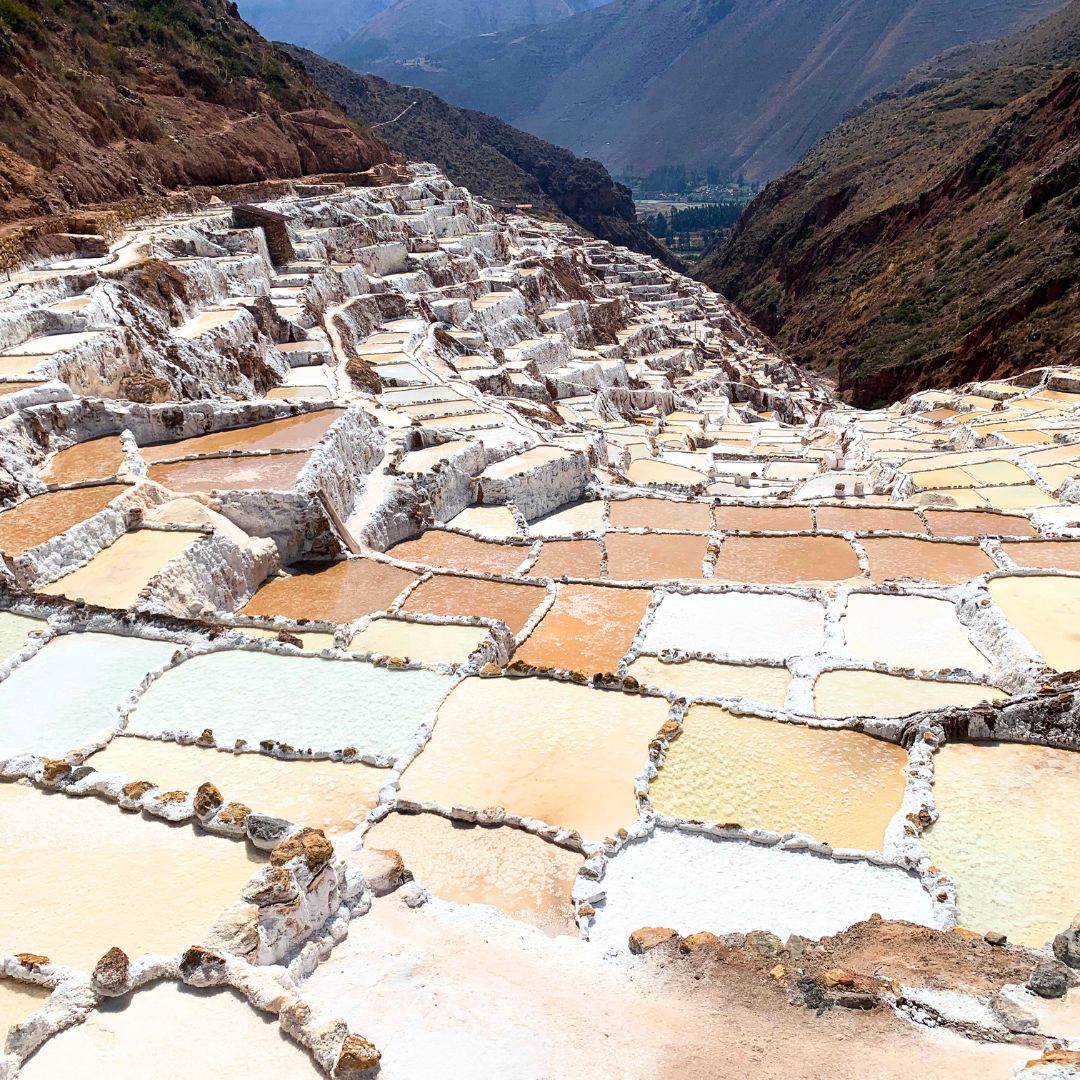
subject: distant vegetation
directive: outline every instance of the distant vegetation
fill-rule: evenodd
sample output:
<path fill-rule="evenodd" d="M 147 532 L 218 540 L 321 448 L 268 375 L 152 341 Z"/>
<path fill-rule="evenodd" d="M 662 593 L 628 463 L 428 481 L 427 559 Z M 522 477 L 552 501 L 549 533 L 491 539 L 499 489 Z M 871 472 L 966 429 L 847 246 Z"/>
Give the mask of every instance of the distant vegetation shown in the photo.
<path fill-rule="evenodd" d="M 741 201 L 730 200 L 723 202 L 695 204 L 682 207 L 673 207 L 653 213 L 645 212 L 642 222 L 652 235 L 664 241 L 669 248 L 692 260 L 723 235 L 738 220 L 744 205 Z"/>
<path fill-rule="evenodd" d="M 617 181 L 626 185 L 637 199 L 648 199 L 663 196 L 682 196 L 700 201 L 721 202 L 734 201 L 744 206 L 758 191 L 757 185 L 749 184 L 743 176 L 731 177 L 714 165 L 701 169 L 691 169 L 682 164 L 668 164 L 644 174 L 629 174 L 616 177 Z"/>

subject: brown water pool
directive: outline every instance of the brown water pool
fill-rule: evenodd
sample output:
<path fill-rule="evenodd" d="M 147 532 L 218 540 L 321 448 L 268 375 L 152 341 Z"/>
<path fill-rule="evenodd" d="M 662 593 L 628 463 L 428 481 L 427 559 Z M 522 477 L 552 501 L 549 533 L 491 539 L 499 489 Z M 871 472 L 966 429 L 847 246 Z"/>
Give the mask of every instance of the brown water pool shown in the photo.
<path fill-rule="evenodd" d="M 907 579 L 949 584 L 960 584 L 997 569 L 996 564 L 975 544 L 939 543 L 911 538 L 866 538 L 861 541 L 869 559 L 870 578 L 876 582 Z"/>
<path fill-rule="evenodd" d="M 530 550 L 529 545 L 509 545 L 477 539 L 467 535 L 441 530 L 429 530 L 420 537 L 396 545 L 386 553 L 398 559 L 423 565 L 506 575 L 512 574 L 528 555 Z"/>
<path fill-rule="evenodd" d="M 839 537 L 805 536 L 779 537 L 752 537 L 728 536 L 722 544 L 715 564 L 714 575 L 717 579 L 765 584 L 780 584 L 842 580 L 858 577 L 860 573 L 859 562 L 849 542 Z"/>
<path fill-rule="evenodd" d="M 513 634 L 519 633 L 546 595 L 546 589 L 537 585 L 511 584 L 451 575 L 435 575 L 413 590 L 402 607 L 403 611 L 440 615 L 471 615 L 504 621 Z"/>
<path fill-rule="evenodd" d="M 61 534 L 104 509 L 109 503 L 127 489 L 125 485 L 108 484 L 41 494 L 0 513 L 0 550 L 6 555 L 14 557 Z"/>
<path fill-rule="evenodd" d="M 605 537 L 608 553 L 608 576 L 614 580 L 699 580 L 703 577 L 702 566 L 708 546 L 708 536 L 671 533 L 665 534 L 633 534 L 609 532 Z"/>
<path fill-rule="evenodd" d="M 221 458 L 209 458 L 166 464 L 151 465 L 148 471 L 149 478 L 176 492 L 210 492 L 216 490 L 267 490 L 288 491 L 294 487 L 299 474 L 310 458 L 308 452 Z"/>

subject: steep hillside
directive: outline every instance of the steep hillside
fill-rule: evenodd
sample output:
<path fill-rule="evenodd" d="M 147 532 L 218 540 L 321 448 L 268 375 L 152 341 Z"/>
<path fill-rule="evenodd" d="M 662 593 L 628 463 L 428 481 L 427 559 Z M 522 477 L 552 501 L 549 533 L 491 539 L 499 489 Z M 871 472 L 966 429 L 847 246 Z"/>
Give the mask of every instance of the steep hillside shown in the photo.
<path fill-rule="evenodd" d="M 522 27 L 555 23 L 607 0 L 397 0 L 368 20 L 330 54 L 336 59 L 358 68 L 375 60 L 413 58 L 473 36 L 516 30 Z"/>
<path fill-rule="evenodd" d="M 390 146 L 411 159 L 435 162 L 451 179 L 495 203 L 530 203 L 539 211 L 567 217 L 600 238 L 655 257 L 678 270 L 682 264 L 637 223 L 635 206 L 627 188 L 613 182 L 605 167 L 596 162 L 575 157 L 572 153 L 514 128 L 495 117 L 455 107 L 424 90 L 392 84 L 375 76 L 361 75 L 307 51 L 283 46 L 320 86 L 352 114 L 377 125 L 378 134 Z"/>
<path fill-rule="evenodd" d="M 187 185 L 235 183 L 322 172 L 359 171 L 390 159 L 390 150 L 361 125 L 351 120 L 274 48 L 239 18 L 234 4 L 217 0 L 6 0 L 0 4 L 0 221 L 70 209 L 83 204 L 136 196 Z"/>
<path fill-rule="evenodd" d="M 237 0 L 242 17 L 268 39 L 284 41 L 324 52 L 338 46 L 371 18 L 391 5 L 394 0 Z"/>
<path fill-rule="evenodd" d="M 950 384 L 1080 357 L 1080 68 L 1009 62 L 1011 41 L 995 50 L 1003 65 L 943 82 L 925 91 L 878 103 L 838 127 L 790 172 L 772 184 L 748 207 L 729 239 L 703 261 L 698 275 L 741 305 L 800 362 L 834 370 L 842 393 L 861 405 L 896 398 L 920 383 Z M 1039 32 L 1057 57 L 1080 2 L 1055 19 L 1062 33 Z M 1040 56 L 1023 36 L 1017 55 L 1032 61 Z"/>
<path fill-rule="evenodd" d="M 454 103 L 494 114 L 543 138 L 603 162 L 616 172 L 644 171 L 667 164 L 711 166 L 758 181 L 771 178 L 790 166 L 855 105 L 886 88 L 914 65 L 958 43 L 1000 36 L 1058 9 L 1064 0 L 855 0 L 769 0 L 617 0 L 554 25 L 465 40 L 418 65 L 378 64 L 369 69 L 390 79 L 423 85 Z"/>

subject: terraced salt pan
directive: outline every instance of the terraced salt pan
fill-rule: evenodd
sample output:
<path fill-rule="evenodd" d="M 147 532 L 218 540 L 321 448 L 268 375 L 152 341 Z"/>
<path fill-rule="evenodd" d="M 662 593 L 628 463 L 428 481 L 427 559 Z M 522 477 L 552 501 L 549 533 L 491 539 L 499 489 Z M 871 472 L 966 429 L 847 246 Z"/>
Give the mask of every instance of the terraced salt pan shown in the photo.
<path fill-rule="evenodd" d="M 47 988 L 0 977 L 0 1047 L 9 1028 L 22 1021 L 31 1013 L 37 1010 L 50 995 L 51 991 Z"/>
<path fill-rule="evenodd" d="M 401 609 L 408 612 L 448 616 L 469 615 L 503 621 L 513 635 L 519 634 L 547 594 L 543 586 L 506 583 L 440 573 L 423 582 L 409 594 Z"/>
<path fill-rule="evenodd" d="M 1060 671 L 1073 671 L 1080 667 L 1080 578 L 1061 576 L 1020 576 L 996 578 L 989 583 L 990 595 L 1012 625 L 1023 635 L 1050 666 Z"/>
<path fill-rule="evenodd" d="M 610 501 L 609 518 L 612 529 L 630 528 L 670 529 L 705 533 L 711 528 L 710 508 L 707 503 L 699 502 L 695 503 L 643 497 Z"/>
<path fill-rule="evenodd" d="M 648 590 L 615 589 L 598 586 L 560 584 L 557 588 L 556 601 L 517 653 L 516 658 L 524 663 L 591 674 L 614 671 L 632 643 L 651 596 Z"/>
<path fill-rule="evenodd" d="M 121 774 L 132 780 L 149 780 L 165 791 L 182 790 L 194 794 L 203 783 L 212 782 L 228 801 L 236 801 L 257 811 L 332 833 L 347 832 L 363 821 L 366 812 L 377 804 L 379 790 L 387 781 L 386 771 L 361 764 L 305 760 L 287 761 L 256 753 L 235 754 L 231 752 L 136 737 L 118 736 L 103 750 L 87 759 L 89 765 L 101 772 Z"/>
<path fill-rule="evenodd" d="M 640 656 L 627 667 L 627 674 L 634 677 L 644 686 L 672 691 L 689 698 L 713 698 L 717 697 L 740 698 L 778 708 L 783 707 L 791 677 L 786 667 L 770 667 L 762 665 L 739 665 L 697 660 L 688 660 L 681 663 L 667 663 L 654 656 Z"/>
<path fill-rule="evenodd" d="M 362 616 L 387 609 L 402 591 L 419 577 L 415 572 L 371 559 L 344 559 L 330 564 L 299 564 L 290 568 L 290 573 L 268 580 L 242 610 L 242 614 L 260 617 L 280 616 L 294 621 L 305 619 L 341 624 L 350 622 Z"/>
<path fill-rule="evenodd" d="M 65 484 L 95 480 L 109 479 L 117 474 L 125 461 L 120 436 L 109 436 L 77 443 L 59 451 L 39 474 L 42 481 L 47 484 Z"/>
<path fill-rule="evenodd" d="M 492 905 L 511 917 L 540 928 L 550 935 L 577 934 L 570 894 L 583 856 L 546 842 L 526 832 L 508 827 L 484 827 L 457 822 L 432 814 L 409 815 L 391 814 L 364 836 L 364 848 L 397 850 L 402 856 L 405 866 L 431 894 L 455 903 Z"/>
<path fill-rule="evenodd" d="M 604 503 L 601 499 L 576 503 L 530 522 L 529 531 L 534 536 L 569 537 L 578 532 L 603 532 Z"/>
<path fill-rule="evenodd" d="M 217 490 L 250 490 L 257 489 L 288 491 L 294 487 L 298 476 L 310 459 L 310 454 L 306 452 L 200 459 L 167 464 L 154 464 L 148 470 L 149 478 L 174 491 L 207 493 Z"/>
<path fill-rule="evenodd" d="M 714 510 L 716 528 L 721 531 L 810 531 L 813 527 L 813 519 L 809 507 L 762 507 L 731 505 L 717 505 Z"/>
<path fill-rule="evenodd" d="M 960 924 L 980 933 L 995 929 L 1026 945 L 1039 948 L 1072 922 L 1080 893 L 1080 846 L 1064 839 L 1075 835 L 1080 819 L 1080 754 L 1040 746 L 948 743 L 935 757 L 934 793 L 940 817 L 922 838 L 936 864 L 956 882 Z"/>
<path fill-rule="evenodd" d="M 649 744 L 667 718 L 667 702 L 659 698 L 643 698 L 556 681 L 506 678 L 491 679 L 469 678 L 457 686 L 440 710 L 432 740 L 402 775 L 401 794 L 407 799 L 436 801 L 444 805 L 503 806 L 507 811 L 578 830 L 587 839 L 601 839 L 637 819 L 633 779 L 646 766 Z"/>
<path fill-rule="evenodd" d="M 967 707 L 990 701 L 1000 700 L 1007 696 L 997 689 L 977 684 L 913 679 L 872 671 L 829 671 L 819 676 L 814 687 L 815 713 L 829 717 L 867 716 L 887 718 L 905 716 L 919 711 L 941 709 L 952 706 Z"/>
<path fill-rule="evenodd" d="M 100 552 L 86 565 L 39 589 L 41 593 L 85 600 L 89 604 L 118 609 L 128 609 L 138 601 L 140 592 L 167 563 L 185 552 L 205 535 L 200 532 L 140 529 L 120 535 L 113 544 Z"/>
<path fill-rule="evenodd" d="M 553 540 L 544 542 L 538 559 L 528 571 L 528 577 L 548 577 L 599 578 L 601 574 L 601 556 L 598 542 L 591 540 Z"/>
<path fill-rule="evenodd" d="M 791 656 L 815 653 L 821 646 L 824 633 L 824 607 L 815 601 L 784 595 L 734 592 L 730 593 L 682 595 L 675 593 L 665 594 L 644 636 L 643 649 L 653 653 L 668 649 L 698 651 L 735 660 L 784 660 Z"/>
<path fill-rule="evenodd" d="M 170 1063 L 169 1070 L 185 1077 L 226 1076 L 231 1080 L 258 1080 L 269 1075 L 296 1080 L 317 1080 L 323 1075 L 304 1049 L 283 1035 L 274 1018 L 255 1009 L 233 990 L 198 990 L 172 983 L 155 983 L 118 1002 L 106 1001 L 82 1023 L 49 1040 L 21 1069 L 22 1080 L 50 1080 L 91 1074 L 121 1079 L 144 1074 L 149 1062 Z"/>
<path fill-rule="evenodd" d="M 19 651 L 28 643 L 30 633 L 39 633 L 45 630 L 47 625 L 45 621 L 24 616 L 9 612 L 0 612 L 0 664 Z"/>
<path fill-rule="evenodd" d="M 642 485 L 659 484 L 693 487 L 704 485 L 708 479 L 706 473 L 680 465 L 673 464 L 662 460 L 641 458 L 631 462 L 626 472 L 626 476 L 631 482 Z"/>
<path fill-rule="evenodd" d="M 993 560 L 974 544 L 935 543 L 927 540 L 893 537 L 869 537 L 861 541 L 869 559 L 870 577 L 876 582 L 894 581 L 906 579 L 949 584 L 964 583 L 998 568 Z"/>
<path fill-rule="evenodd" d="M 267 450 L 309 450 L 318 443 L 331 425 L 345 413 L 343 408 L 330 408 L 241 428 L 236 428 L 193 438 L 141 447 L 140 453 L 148 463 L 183 457 L 240 450 L 246 451 Z"/>
<path fill-rule="evenodd" d="M 988 671 L 991 663 L 971 644 L 951 602 L 921 597 L 859 593 L 850 595 L 841 623 L 848 653 L 866 661 L 931 671 L 959 668 L 978 673 Z"/>
<path fill-rule="evenodd" d="M 1020 516 L 999 514 L 991 512 L 927 510 L 924 512 L 932 534 L 939 537 L 963 537 L 967 536 L 982 537 L 990 536 L 1029 537 L 1038 535 L 1028 519 Z"/>
<path fill-rule="evenodd" d="M 121 484 L 108 484 L 46 493 L 31 498 L 0 514 L 0 551 L 9 556 L 14 557 L 63 533 L 102 510 L 114 499 L 128 489 Z"/>
<path fill-rule="evenodd" d="M 436 463 L 444 461 L 454 453 L 464 449 L 470 445 L 467 440 L 454 440 L 449 442 L 409 452 L 403 456 L 397 467 L 398 472 L 404 474 L 429 472 Z"/>
<path fill-rule="evenodd" d="M 64 635 L 49 642 L 35 656 L 15 669 L 0 685 L 0 747 L 57 758 L 92 741 L 96 735 L 119 724 L 117 708 L 137 688 L 148 672 L 167 663 L 178 646 L 171 643 L 105 634 L 91 633 Z"/>
<path fill-rule="evenodd" d="M 886 827 L 902 803 L 907 755 L 901 747 L 852 731 L 827 730 L 734 715 L 716 706 L 696 705 L 687 713 L 681 734 L 668 749 L 665 764 L 649 790 L 652 803 L 660 813 L 691 820 L 759 827 L 778 832 L 802 832 L 838 847 L 877 851 L 882 849 Z"/>
<path fill-rule="evenodd" d="M 238 900 L 243 885 L 266 857 L 248 845 L 124 812 L 103 800 L 45 793 L 22 783 L 0 783 L 0 809 L 5 828 L 5 843 L 0 853 L 0 881 L 8 882 L 9 898 L 0 927 L 0 955 L 32 952 L 89 973 L 98 959 L 114 945 L 135 957 L 149 951 L 172 955 L 202 941 L 225 908 Z M 76 890 L 79 902 L 61 902 Z"/>
<path fill-rule="evenodd" d="M 299 639 L 303 649 L 310 651 L 320 652 L 324 649 L 335 647 L 335 634 L 324 632 L 303 632 L 290 628 L 285 631 L 290 637 Z M 272 628 L 244 626 L 237 628 L 247 636 L 260 639 L 277 640 L 281 631 Z"/>
<path fill-rule="evenodd" d="M 631 581 L 700 580 L 703 575 L 703 562 L 708 545 L 707 536 L 677 533 L 667 534 L 636 534 L 612 532 L 605 537 L 608 553 L 608 574 L 611 579 Z"/>
<path fill-rule="evenodd" d="M 507 575 L 512 574 L 528 555 L 531 549 L 525 545 L 510 545 L 478 540 L 470 536 L 443 530 L 428 530 L 420 538 L 395 545 L 386 553 L 395 558 L 423 565 Z"/>
<path fill-rule="evenodd" d="M 1055 569 L 1071 571 L 1080 571 L 1080 542 L 1070 541 L 1037 541 L 1028 543 L 1002 542 L 1001 550 L 1018 566 L 1026 568 Z"/>
<path fill-rule="evenodd" d="M 783 940 L 792 933 L 814 938 L 836 932 L 877 912 L 885 919 L 901 919 L 933 927 L 932 902 L 916 878 L 899 869 L 855 861 L 838 861 L 804 852 L 791 852 L 744 842 L 718 841 L 705 836 L 659 829 L 645 841 L 626 846 L 609 864 L 603 883 L 607 899 L 599 905 L 589 939 L 599 949 L 625 952 L 630 933 L 643 926 L 669 927 L 684 935 L 704 931 L 723 933 L 769 930 Z"/>
<path fill-rule="evenodd" d="M 818 530 L 831 531 L 853 531 L 858 532 L 891 531 L 914 533 L 926 533 L 926 528 L 913 510 L 821 506 L 816 509 L 816 526 Z"/>
<path fill-rule="evenodd" d="M 348 648 L 354 651 L 411 659 L 427 664 L 462 664 L 491 636 L 485 627 L 459 625 L 429 624 L 389 618 L 382 618 L 371 621 L 367 627 L 352 638 Z"/>
<path fill-rule="evenodd" d="M 447 523 L 451 529 L 461 529 L 492 539 L 504 539 L 520 535 L 521 531 L 511 510 L 504 506 L 486 507 L 475 506 L 466 508 Z"/>
<path fill-rule="evenodd" d="M 787 584 L 835 581 L 859 577 L 861 572 L 855 552 L 847 541 L 838 537 L 805 536 L 785 537 L 750 537 L 736 536 L 727 538 L 721 546 L 715 562 L 714 577 L 721 580 L 766 584 Z"/>
<path fill-rule="evenodd" d="M 209 726 L 220 743 L 226 746 L 241 738 L 256 746 L 261 740 L 274 739 L 301 749 L 332 751 L 356 746 L 361 752 L 396 757 L 405 752 L 422 724 L 433 717 L 437 705 L 450 686 L 450 678 L 424 670 L 393 671 L 357 661 L 340 661 L 235 650 L 196 656 L 168 672 L 149 687 L 129 721 L 129 731 L 148 734 L 183 731 L 197 734 Z"/>

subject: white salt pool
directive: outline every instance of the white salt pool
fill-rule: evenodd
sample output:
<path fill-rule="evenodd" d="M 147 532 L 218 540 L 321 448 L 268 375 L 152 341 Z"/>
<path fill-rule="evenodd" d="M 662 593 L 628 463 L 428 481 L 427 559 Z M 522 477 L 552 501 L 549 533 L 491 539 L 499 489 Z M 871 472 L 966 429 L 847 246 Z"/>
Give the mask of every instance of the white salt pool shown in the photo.
<path fill-rule="evenodd" d="M 50 642 L 0 684 L 0 749 L 18 750 L 57 758 L 88 743 L 95 735 L 118 725 L 117 708 L 149 671 L 167 663 L 177 644 L 98 633 L 64 635 Z"/>
<path fill-rule="evenodd" d="M 361 752 L 396 757 L 406 750 L 422 723 L 434 716 L 436 708 L 450 686 L 451 678 L 424 670 L 392 671 L 362 662 L 286 656 L 236 650 L 196 656 L 168 672 L 150 687 L 132 716 L 129 731 L 147 733 L 212 729 L 219 743 L 226 746 L 241 737 L 253 745 L 268 738 L 285 742 L 300 749 L 333 750 L 356 746 Z"/>

